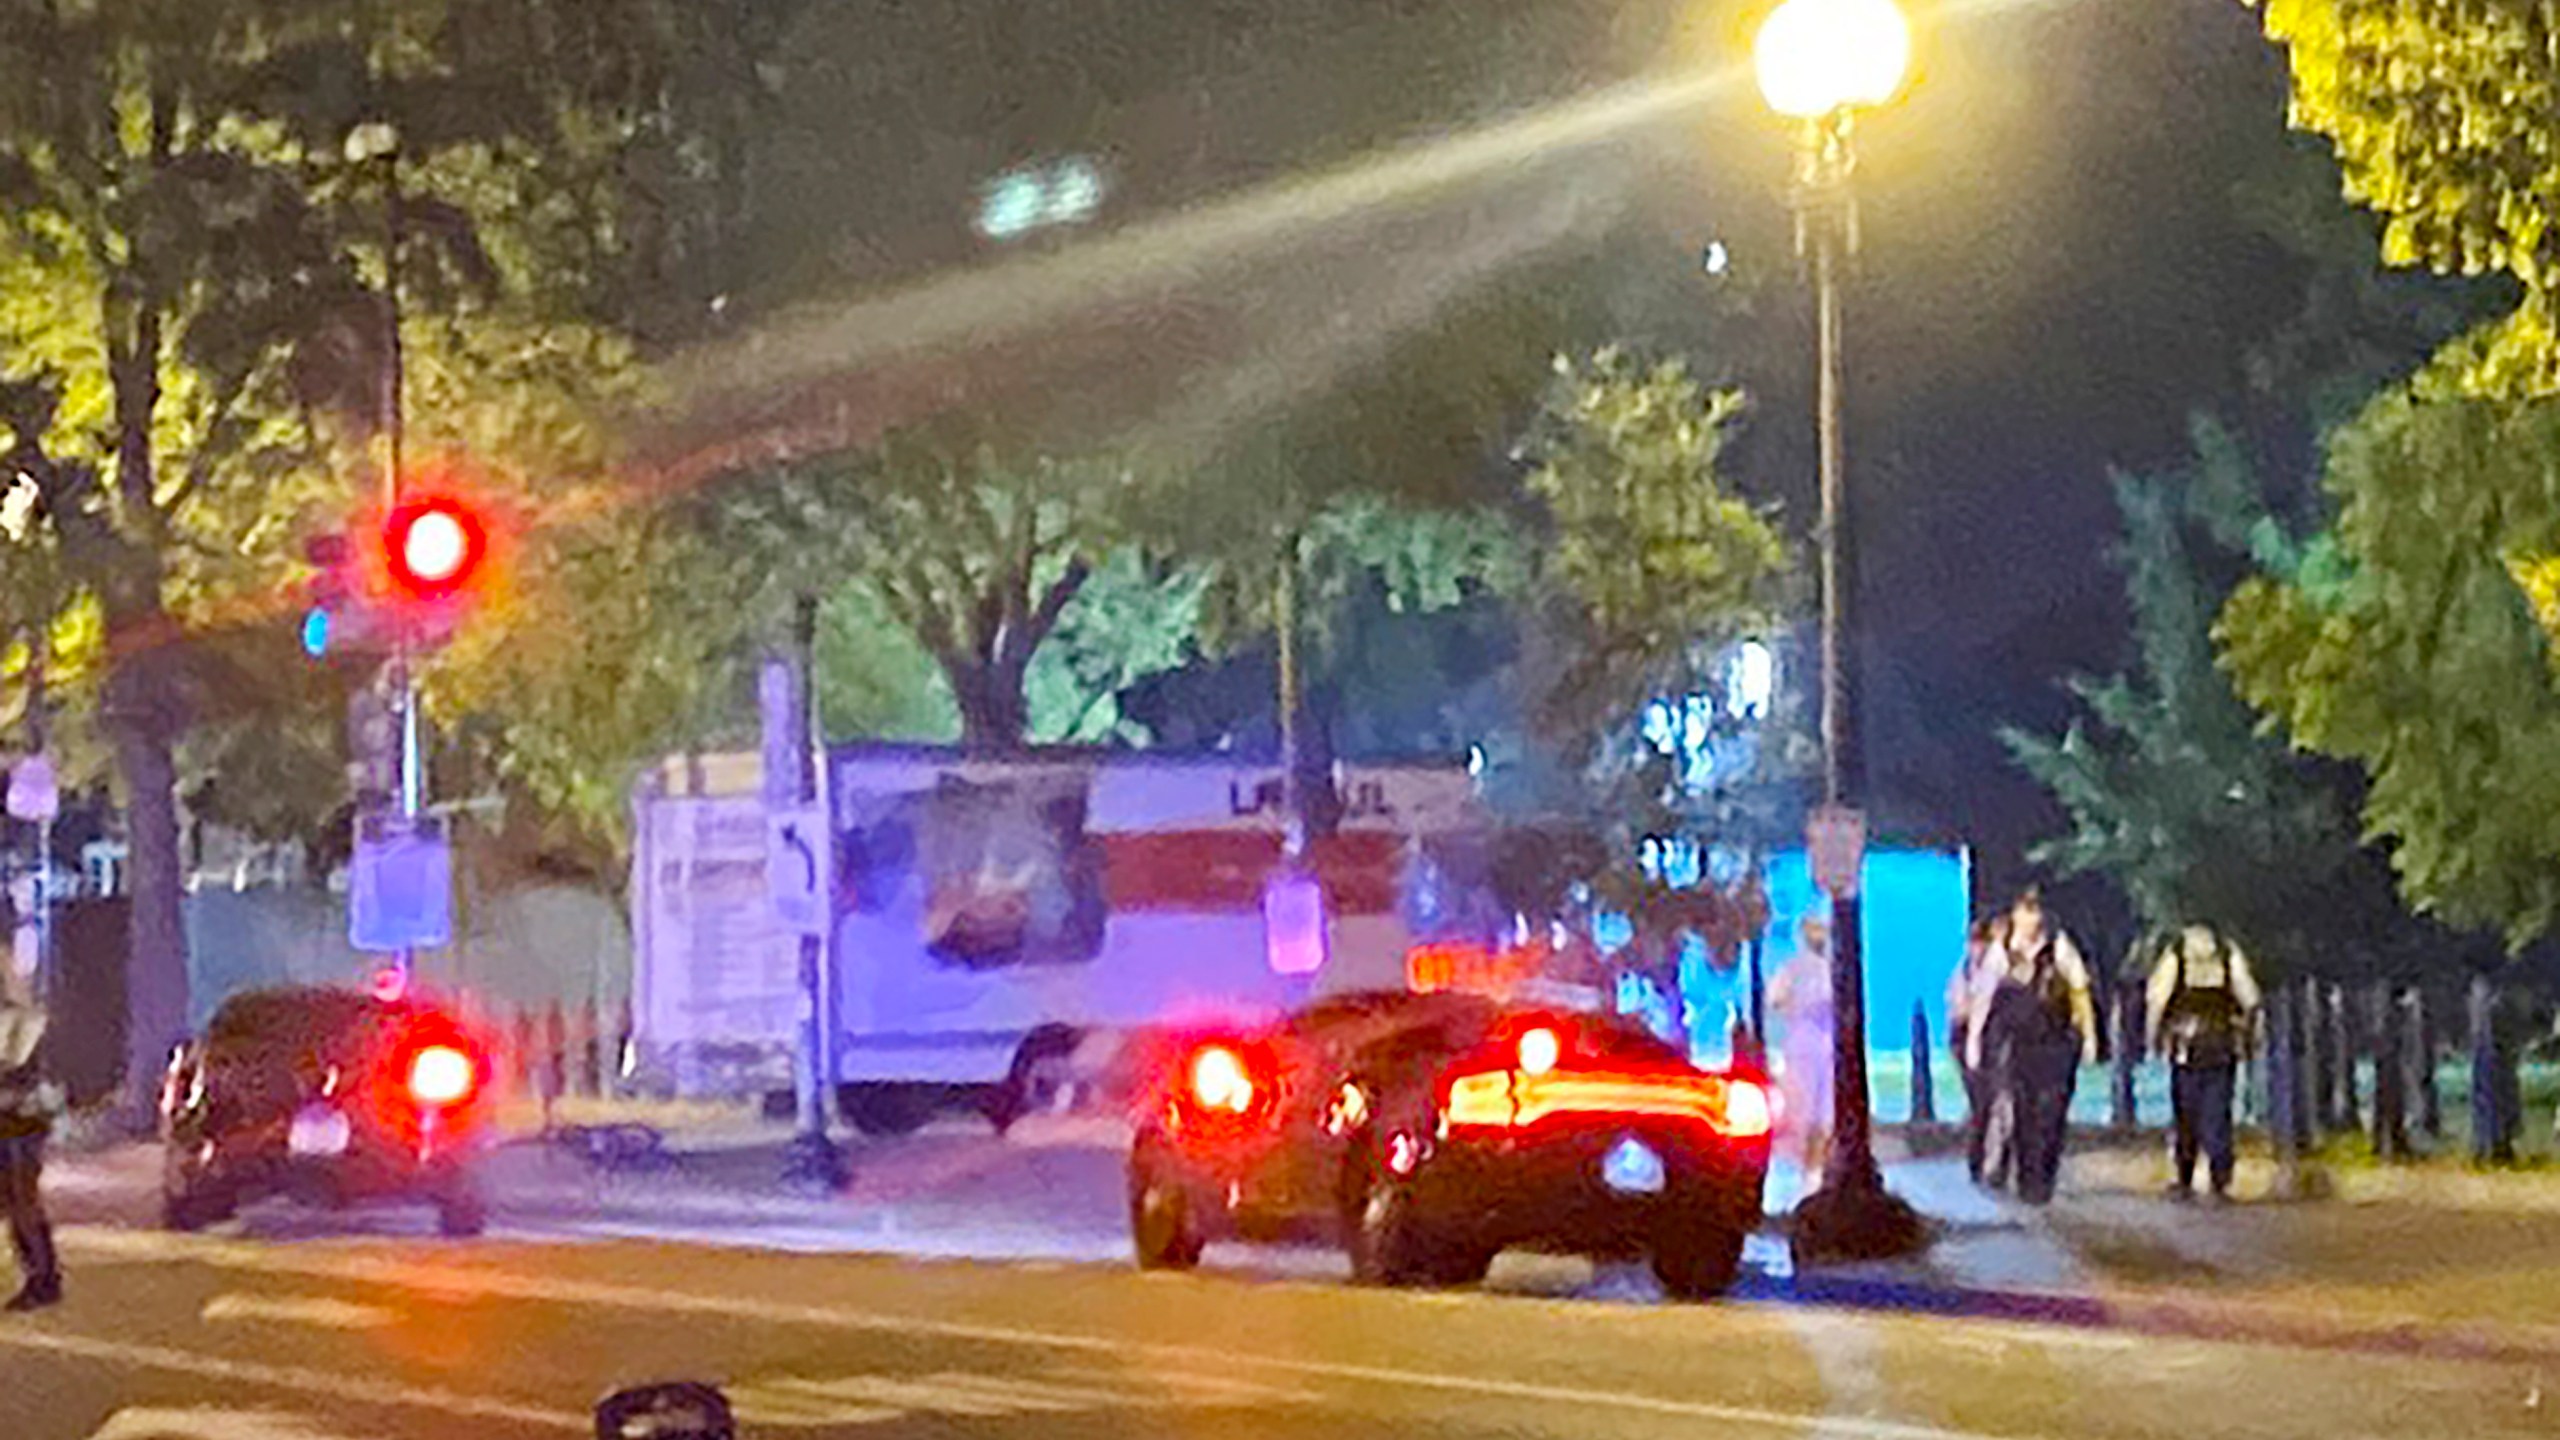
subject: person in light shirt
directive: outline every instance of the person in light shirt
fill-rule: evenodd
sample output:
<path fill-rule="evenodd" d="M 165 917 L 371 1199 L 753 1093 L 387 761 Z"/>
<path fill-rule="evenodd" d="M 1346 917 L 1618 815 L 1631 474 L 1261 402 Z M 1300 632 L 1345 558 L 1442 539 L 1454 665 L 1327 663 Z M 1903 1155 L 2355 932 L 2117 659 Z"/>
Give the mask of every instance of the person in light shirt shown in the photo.
<path fill-rule="evenodd" d="M 1829 924 L 1817 913 L 1801 921 L 1797 954 L 1774 977 L 1768 995 L 1769 1005 L 1779 1018 L 1782 1098 L 1781 1124 L 1798 1144 L 1807 1193 L 1820 1185 L 1832 1137 L 1837 1026 Z"/>
<path fill-rule="evenodd" d="M 1967 1100 L 1966 1130 L 1968 1171 L 1975 1183 L 1982 1183 L 1992 1161 L 1995 1137 L 1991 1123 L 1995 1097 L 1985 1068 L 1969 1061 L 1970 1011 L 1995 929 L 1993 920 L 1977 920 L 1969 930 L 1963 957 L 1949 979 L 1945 1001 L 1949 1052 L 1959 1068 Z"/>
<path fill-rule="evenodd" d="M 2014 1118 L 2014 1175 L 2019 1197 L 2036 1206 L 2052 1200 L 2063 1154 L 2069 1105 L 2080 1065 L 2096 1061 L 2097 1023 L 2088 968 L 2076 944 L 2045 911 L 2039 889 L 2029 887 L 1997 925 L 1982 962 L 1971 1005 L 1965 1057 L 1969 1065 L 1988 1066 L 1994 1091 Z"/>

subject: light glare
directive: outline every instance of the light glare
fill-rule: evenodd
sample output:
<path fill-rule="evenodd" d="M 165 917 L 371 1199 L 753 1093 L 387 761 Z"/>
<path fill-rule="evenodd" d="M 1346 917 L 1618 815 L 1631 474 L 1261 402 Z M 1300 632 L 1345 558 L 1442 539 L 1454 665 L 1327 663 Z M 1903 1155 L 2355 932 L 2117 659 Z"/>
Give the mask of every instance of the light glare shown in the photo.
<path fill-rule="evenodd" d="M 1786 0 L 1765 20 L 1754 41 L 1755 72 L 1770 108 L 1790 118 L 1818 119 L 1843 109 L 1879 105 L 1893 98 L 1901 86 L 1910 61 L 1911 39 L 1908 21 L 1892 0 Z"/>

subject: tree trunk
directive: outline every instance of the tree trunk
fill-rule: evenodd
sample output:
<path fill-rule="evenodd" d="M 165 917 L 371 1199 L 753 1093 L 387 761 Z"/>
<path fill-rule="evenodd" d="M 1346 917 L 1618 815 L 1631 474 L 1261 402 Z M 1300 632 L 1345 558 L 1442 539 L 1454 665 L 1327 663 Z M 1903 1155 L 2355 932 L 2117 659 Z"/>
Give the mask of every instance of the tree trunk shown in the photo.
<path fill-rule="evenodd" d="M 2314 1143 L 2332 1128 L 2333 1072 L 2335 1061 L 2333 1028 L 2327 1023 L 2326 986 L 2315 978 L 2304 983 L 2300 1000 L 2301 1047 L 2304 1096 L 2303 1123 L 2306 1136 Z"/>
<path fill-rule="evenodd" d="M 2266 995 L 2266 1030 L 2265 1063 L 2268 1091 L 2268 1124 L 2277 1170 L 2277 1194 L 2300 1194 L 2304 1129 L 2301 1103 L 2299 1027 L 2296 1016 L 2297 987 L 2280 985 Z"/>
<path fill-rule="evenodd" d="M 1001 753 L 1019 750 L 1024 745 L 1028 727 L 1027 701 L 1019 675 L 1008 676 L 1002 666 L 974 666 L 949 672 L 955 703 L 962 721 L 962 747 L 975 752 Z"/>
<path fill-rule="evenodd" d="M 2376 981 L 2367 1002 L 2374 1075 L 2371 1133 L 2375 1154 L 2383 1160 L 2400 1160 L 2408 1157 L 2409 1143 L 2406 1121 L 2406 1074 L 2403 1059 L 2404 1031 L 2398 989 L 2391 981 Z"/>
<path fill-rule="evenodd" d="M 131 900 L 127 985 L 128 1020 L 124 1093 L 127 1119 L 146 1124 L 155 1114 L 169 1048 L 184 1036 L 189 1010 L 188 952 L 183 917 L 183 875 L 173 747 L 177 733 L 175 697 L 168 693 L 163 635 L 153 635 L 133 649 L 110 642 L 121 658 L 109 682 L 108 722 L 124 792 L 128 856 L 127 885 Z M 130 636 L 143 627 L 127 625 L 115 631 Z"/>
<path fill-rule="evenodd" d="M 2495 1030 L 2496 983 L 2483 974 L 2472 979 L 2468 999 L 2470 1080 L 2471 1156 L 2478 1163 L 2505 1163 L 2513 1159 L 2513 1149 L 2501 1098 L 2501 1081 Z"/>
<path fill-rule="evenodd" d="M 2295 998 L 2293 1099 L 2297 1140 L 2306 1150 L 2318 1144 L 2322 1134 L 2322 1097 L 2326 1092 L 2326 1032 L 2320 1021 L 2320 984 L 2315 979 L 2301 983 Z"/>
<path fill-rule="evenodd" d="M 2363 1126 L 2358 1090 L 2362 1046 L 2355 1004 L 2343 984 L 2330 987 L 2328 995 L 2328 1020 L 2333 1032 L 2331 1048 L 2334 1062 L 2329 1076 L 2333 1087 L 2330 1103 L 2330 1129 L 2339 1135 L 2360 1131 Z"/>

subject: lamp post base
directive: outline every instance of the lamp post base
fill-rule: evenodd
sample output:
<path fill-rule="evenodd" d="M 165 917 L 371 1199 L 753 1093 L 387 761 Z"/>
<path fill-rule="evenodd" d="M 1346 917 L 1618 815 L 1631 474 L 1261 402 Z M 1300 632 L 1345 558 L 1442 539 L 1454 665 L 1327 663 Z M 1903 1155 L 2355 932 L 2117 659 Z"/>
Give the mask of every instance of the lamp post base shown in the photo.
<path fill-rule="evenodd" d="M 1871 1166 L 1861 1176 L 1827 1177 L 1824 1186 L 1801 1201 L 1792 1214 L 1791 1247 L 1800 1259 L 1854 1261 L 1893 1259 L 1919 1254 L 1930 1242 L 1930 1227 L 1914 1208 L 1887 1190 Z"/>
<path fill-rule="evenodd" d="M 841 1148 L 823 1131 L 796 1134 L 785 1151 L 782 1180 L 787 1189 L 807 1193 L 831 1193 L 843 1189 L 850 1179 L 849 1170 Z"/>

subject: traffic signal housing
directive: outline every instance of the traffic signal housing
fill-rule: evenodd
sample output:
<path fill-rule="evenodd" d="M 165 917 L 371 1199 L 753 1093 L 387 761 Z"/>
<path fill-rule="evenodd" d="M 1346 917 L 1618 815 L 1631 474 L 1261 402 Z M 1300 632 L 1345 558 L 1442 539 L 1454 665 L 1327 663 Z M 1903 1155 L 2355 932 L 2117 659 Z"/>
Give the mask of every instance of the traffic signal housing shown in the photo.
<path fill-rule="evenodd" d="M 382 538 L 385 572 L 394 590 L 402 597 L 416 602 L 440 602 L 469 591 L 486 558 L 489 538 L 487 521 L 476 509 L 450 497 L 431 497 L 402 505 L 391 511 L 384 524 Z"/>
<path fill-rule="evenodd" d="M 486 510 L 459 496 L 442 492 L 408 500 L 383 512 L 359 518 L 348 530 L 313 536 L 304 546 L 312 571 L 300 624 L 300 640 L 307 654 L 325 660 L 375 658 L 402 644 L 424 649 L 445 643 L 476 596 L 488 571 L 494 528 Z"/>

